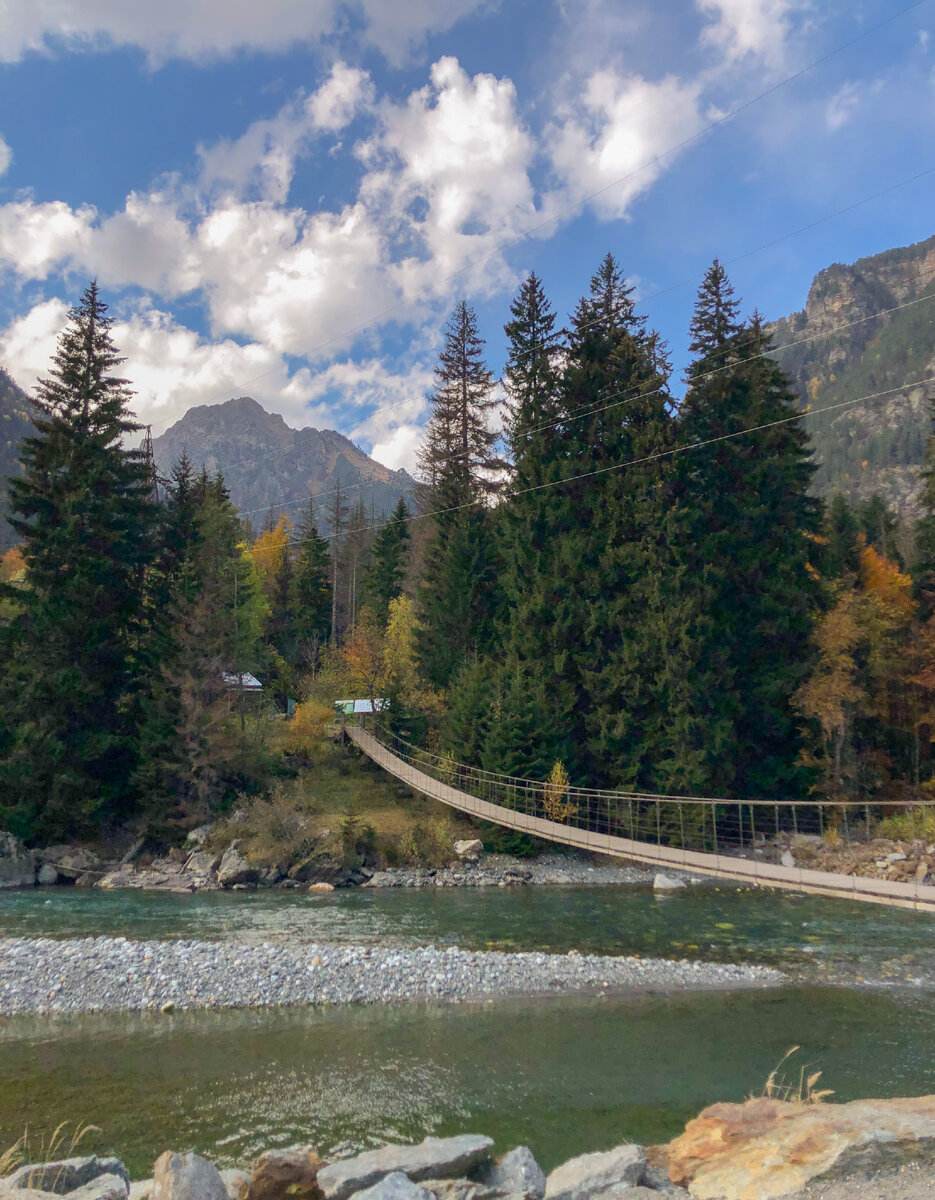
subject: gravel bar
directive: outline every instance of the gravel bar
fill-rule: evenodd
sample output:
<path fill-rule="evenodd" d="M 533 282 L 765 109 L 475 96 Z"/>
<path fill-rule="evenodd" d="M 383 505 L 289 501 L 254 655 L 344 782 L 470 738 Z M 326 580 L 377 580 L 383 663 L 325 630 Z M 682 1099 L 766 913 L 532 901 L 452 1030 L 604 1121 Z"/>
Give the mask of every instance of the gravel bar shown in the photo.
<path fill-rule="evenodd" d="M 63 941 L 48 939 L 0 939 L 0 1015 L 282 1006 L 286 1005 L 391 1003 L 411 1000 L 457 1002 L 504 996 L 556 994 L 586 991 L 704 990 L 778 986 L 787 981 L 781 972 L 759 966 L 570 954 L 472 952 L 451 948 L 385 949 L 353 946 L 208 943 L 197 941 L 158 942 L 101 937 Z"/>

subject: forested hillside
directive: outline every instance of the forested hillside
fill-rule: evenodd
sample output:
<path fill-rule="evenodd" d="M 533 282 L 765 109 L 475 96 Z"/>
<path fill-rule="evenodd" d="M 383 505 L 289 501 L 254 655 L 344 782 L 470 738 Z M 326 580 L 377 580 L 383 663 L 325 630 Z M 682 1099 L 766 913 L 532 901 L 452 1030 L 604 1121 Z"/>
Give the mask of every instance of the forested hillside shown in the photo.
<path fill-rule="evenodd" d="M 879 492 L 900 515 L 917 516 L 921 487 L 918 473 L 930 428 L 935 383 L 912 383 L 935 375 L 935 238 L 858 260 L 852 265 L 833 264 L 816 275 L 804 310 L 771 325 L 780 365 L 790 375 L 803 404 L 819 409 L 898 387 L 893 396 L 869 400 L 811 418 L 809 424 L 819 466 L 813 487 L 824 495 L 840 488 L 852 502 Z"/>
<path fill-rule="evenodd" d="M 31 415 L 33 407 L 29 399 L 4 370 L 0 367 L 0 542 L 6 543 L 11 538 L 11 531 L 5 520 L 8 502 L 9 478 L 20 474 L 19 446 L 22 438 L 33 430 Z"/>
<path fill-rule="evenodd" d="M 360 503 L 365 511 L 379 515 L 391 512 L 401 497 L 411 496 L 415 481 L 404 471 L 391 471 L 369 457 L 350 440 L 334 430 L 292 429 L 280 415 L 267 412 L 251 397 L 239 397 L 222 404 L 195 407 L 152 443 L 158 469 L 167 476 L 183 451 L 197 470 L 204 464 L 210 473 L 222 472 L 234 506 L 249 515 L 252 525 L 261 527 L 268 512 L 284 511 L 296 517 L 309 495 L 321 497 L 320 518 L 323 529 L 330 529 L 335 490 L 341 488 L 344 502 L 353 508 Z"/>

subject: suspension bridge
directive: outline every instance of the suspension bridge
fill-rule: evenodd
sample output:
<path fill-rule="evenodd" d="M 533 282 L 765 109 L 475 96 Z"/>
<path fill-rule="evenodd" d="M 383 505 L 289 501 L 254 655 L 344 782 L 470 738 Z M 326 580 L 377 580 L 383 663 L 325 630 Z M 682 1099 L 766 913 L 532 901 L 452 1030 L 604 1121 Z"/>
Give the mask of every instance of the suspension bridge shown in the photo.
<path fill-rule="evenodd" d="M 743 884 L 935 912 L 935 887 L 922 879 L 892 880 L 829 872 L 765 861 L 766 833 L 823 834 L 833 829 L 835 840 L 854 843 L 870 825 L 870 807 L 858 802 L 737 800 L 670 796 L 565 786 L 484 771 L 430 753 L 408 743 L 372 719 L 360 718 L 344 724 L 344 733 L 369 759 L 414 791 L 475 818 L 578 849 L 690 873 L 733 880 Z M 887 806 L 888 810 L 935 810 L 931 807 L 903 802 Z"/>

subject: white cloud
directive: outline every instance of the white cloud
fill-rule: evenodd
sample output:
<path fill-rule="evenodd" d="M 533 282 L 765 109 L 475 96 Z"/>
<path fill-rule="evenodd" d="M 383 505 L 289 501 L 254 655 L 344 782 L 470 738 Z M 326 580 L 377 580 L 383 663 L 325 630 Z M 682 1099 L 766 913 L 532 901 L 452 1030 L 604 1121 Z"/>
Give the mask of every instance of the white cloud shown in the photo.
<path fill-rule="evenodd" d="M 201 187 L 208 192 L 231 190 L 239 195 L 249 193 L 276 203 L 284 203 L 288 197 L 297 158 L 308 150 L 317 134 L 340 132 L 374 101 L 374 89 L 368 73 L 339 62 L 334 65 L 328 77 L 317 90 L 307 97 L 300 96 L 283 107 L 273 118 L 254 121 L 238 139 L 223 139 L 209 147 L 199 146 L 198 155 L 201 162 Z"/>
<path fill-rule="evenodd" d="M 571 202 L 605 189 L 592 203 L 606 217 L 623 217 L 635 196 L 646 190 L 669 164 L 669 156 L 654 163 L 655 158 L 700 130 L 704 123 L 699 108 L 699 87 L 670 76 L 654 82 L 637 76 L 621 76 L 609 68 L 592 74 L 580 98 L 566 107 L 545 137 L 551 145 L 552 160 Z"/>
<path fill-rule="evenodd" d="M 429 34 L 444 30 L 478 7 L 479 0 L 267 0 L 260 9 L 254 0 L 160 0 L 159 4 L 118 0 L 5 0 L 0 21 L 0 61 L 15 62 L 28 52 L 50 52 L 60 49 L 86 51 L 121 45 L 141 48 L 155 66 L 173 58 L 211 60 L 245 51 L 278 52 L 298 43 L 316 43 L 340 34 L 350 18 L 364 41 L 381 49 L 396 62 Z"/>
<path fill-rule="evenodd" d="M 805 6 L 801 0 L 698 0 L 699 9 L 713 22 L 703 31 L 702 40 L 714 46 L 732 63 L 752 56 L 773 67 L 780 66 L 785 56 L 787 39 L 790 33 L 794 14 Z"/>
<path fill-rule="evenodd" d="M 861 89 L 854 83 L 845 83 L 829 101 L 826 108 L 825 117 L 827 128 L 832 132 L 836 131 L 846 124 L 856 112 L 861 100 Z"/>
<path fill-rule="evenodd" d="M 8 169 L 12 162 L 13 157 L 11 149 L 2 136 L 0 136 L 0 176 L 2 176 Z"/>
<path fill-rule="evenodd" d="M 412 474 L 416 473 L 418 446 L 422 431 L 420 426 L 402 425 L 395 428 L 386 439 L 373 445 L 371 456 L 383 465 L 393 470 L 406 469 Z"/>

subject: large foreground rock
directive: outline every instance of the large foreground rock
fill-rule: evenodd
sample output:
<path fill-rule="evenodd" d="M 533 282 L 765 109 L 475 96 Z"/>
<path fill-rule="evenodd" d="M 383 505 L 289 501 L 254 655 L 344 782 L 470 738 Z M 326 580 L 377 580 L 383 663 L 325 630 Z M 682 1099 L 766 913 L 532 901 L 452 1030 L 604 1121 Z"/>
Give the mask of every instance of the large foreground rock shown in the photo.
<path fill-rule="evenodd" d="M 403 1146 L 389 1146 L 330 1164 L 318 1172 L 318 1183 L 327 1200 L 343 1200 L 357 1192 L 368 1188 L 391 1173 L 400 1172 L 415 1181 L 460 1176 L 488 1159 L 494 1143 L 490 1138 L 476 1135 L 462 1135 L 443 1139 L 429 1137 L 417 1145 Z"/>
<path fill-rule="evenodd" d="M 298 1200 L 319 1200 L 321 1193 L 317 1180 L 318 1171 L 325 1165 L 315 1150 L 307 1146 L 264 1152 L 255 1164 L 246 1193 L 246 1200 L 279 1200 L 284 1196 L 294 1197 Z"/>
<path fill-rule="evenodd" d="M 619 1188 L 632 1188 L 642 1183 L 647 1167 L 645 1154 L 641 1146 L 625 1144 L 605 1152 L 590 1153 L 574 1158 L 554 1169 L 546 1179 L 545 1200 L 589 1200 Z"/>
<path fill-rule="evenodd" d="M 482 1175 L 481 1180 L 484 1185 L 501 1193 L 526 1196 L 526 1200 L 542 1200 L 545 1194 L 546 1184 L 546 1177 L 532 1153 L 526 1146 L 520 1146 L 510 1151 L 494 1164 Z"/>
<path fill-rule="evenodd" d="M 129 1175 L 125 1166 L 120 1160 L 112 1157 L 102 1158 L 92 1155 L 35 1164 L 27 1164 L 0 1182 L 0 1188 L 12 1191 L 29 1189 L 41 1192 L 63 1195 L 81 1188 L 104 1176 L 118 1177 L 129 1187 Z"/>
<path fill-rule="evenodd" d="M 21 842 L 11 834 L 0 832 L 0 888 L 34 886 L 36 872 L 34 855 L 31 851 L 27 851 Z"/>
<path fill-rule="evenodd" d="M 149 1200 L 228 1200 L 227 1190 L 217 1168 L 207 1160 L 195 1154 L 180 1155 L 167 1150 L 155 1163 L 153 1184 Z"/>
<path fill-rule="evenodd" d="M 762 1098 L 739 1104 L 721 1103 L 709 1107 L 687 1125 L 684 1133 L 667 1145 L 670 1181 L 687 1187 L 694 1200 L 768 1200 L 802 1189 L 805 1185 L 849 1175 L 893 1168 L 910 1161 L 935 1165 L 935 1095 L 917 1098 L 855 1101 L 845 1104 L 805 1104 Z"/>

